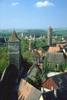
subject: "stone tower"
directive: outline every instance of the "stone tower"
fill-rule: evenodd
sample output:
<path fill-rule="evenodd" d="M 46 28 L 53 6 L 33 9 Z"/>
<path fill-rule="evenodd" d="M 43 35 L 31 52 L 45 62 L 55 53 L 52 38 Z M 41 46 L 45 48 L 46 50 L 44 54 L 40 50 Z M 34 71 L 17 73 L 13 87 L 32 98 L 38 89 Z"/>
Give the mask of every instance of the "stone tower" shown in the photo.
<path fill-rule="evenodd" d="M 8 41 L 8 48 L 9 58 L 9 62 L 10 64 L 14 64 L 18 69 L 19 70 L 20 70 L 21 64 L 21 53 L 20 44 L 20 40 L 17 36 L 16 32 L 14 30 L 12 34 L 12 35 Z"/>
<path fill-rule="evenodd" d="M 32 51 L 32 43 L 30 39 L 29 46 L 29 51 Z"/>
<path fill-rule="evenodd" d="M 50 26 L 48 29 L 48 45 L 51 46 L 52 44 L 52 28 Z"/>
<path fill-rule="evenodd" d="M 22 31 L 21 36 L 24 37 L 24 33 Z"/>

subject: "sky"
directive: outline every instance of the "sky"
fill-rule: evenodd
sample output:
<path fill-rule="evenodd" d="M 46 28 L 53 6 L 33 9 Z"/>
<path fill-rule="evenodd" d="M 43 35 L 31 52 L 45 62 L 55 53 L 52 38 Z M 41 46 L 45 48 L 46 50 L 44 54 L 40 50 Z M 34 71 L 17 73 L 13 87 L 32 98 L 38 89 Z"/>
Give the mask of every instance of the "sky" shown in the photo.
<path fill-rule="evenodd" d="M 53 28 L 67 28 L 67 0 L 0 0 L 0 29 L 45 29 L 49 27 L 50 25 Z"/>

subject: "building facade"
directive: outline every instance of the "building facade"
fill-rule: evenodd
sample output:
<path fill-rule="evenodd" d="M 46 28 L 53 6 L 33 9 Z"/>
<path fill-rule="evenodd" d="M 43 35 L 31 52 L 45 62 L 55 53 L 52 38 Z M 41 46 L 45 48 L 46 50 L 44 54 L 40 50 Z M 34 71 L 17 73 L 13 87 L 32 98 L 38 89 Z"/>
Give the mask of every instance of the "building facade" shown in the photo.
<path fill-rule="evenodd" d="M 52 44 L 52 28 L 50 26 L 48 29 L 48 45 L 51 46 Z"/>
<path fill-rule="evenodd" d="M 12 34 L 12 35 L 8 41 L 8 48 L 9 58 L 9 62 L 10 64 L 14 64 L 18 69 L 19 70 L 20 70 L 21 64 L 21 51 L 20 44 L 20 40 L 17 36 L 16 32 L 14 30 Z"/>

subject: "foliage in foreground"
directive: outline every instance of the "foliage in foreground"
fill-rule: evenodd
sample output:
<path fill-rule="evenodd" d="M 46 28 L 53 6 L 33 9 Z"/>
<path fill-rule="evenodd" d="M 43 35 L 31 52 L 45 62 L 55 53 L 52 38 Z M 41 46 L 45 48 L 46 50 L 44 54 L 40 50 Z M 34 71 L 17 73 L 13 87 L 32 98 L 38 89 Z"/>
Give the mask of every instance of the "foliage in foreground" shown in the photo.
<path fill-rule="evenodd" d="M 35 78 L 33 81 L 31 78 L 27 77 L 26 80 L 28 82 L 32 85 L 38 89 L 40 89 L 42 81 L 41 78 L 40 73 L 40 69 L 39 71 L 38 67 L 35 73 L 34 79 Z"/>
<path fill-rule="evenodd" d="M 8 55 L 8 50 L 6 46 L 4 46 L 0 48 L 0 76 L 4 70 L 9 64 L 9 62 L 8 58 L 9 60 Z"/>

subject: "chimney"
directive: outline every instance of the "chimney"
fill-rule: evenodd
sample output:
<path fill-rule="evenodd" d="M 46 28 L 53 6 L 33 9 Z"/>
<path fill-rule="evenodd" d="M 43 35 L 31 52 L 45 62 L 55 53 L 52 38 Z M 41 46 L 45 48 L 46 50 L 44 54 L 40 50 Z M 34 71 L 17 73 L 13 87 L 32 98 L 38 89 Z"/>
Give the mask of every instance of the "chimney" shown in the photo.
<path fill-rule="evenodd" d="M 57 91 L 52 85 L 51 90 L 53 90 L 55 98 L 56 96 L 57 98 Z"/>
<path fill-rule="evenodd" d="M 57 91 L 54 87 L 54 96 L 57 97 Z"/>
<path fill-rule="evenodd" d="M 44 89 L 45 88 L 41 87 L 41 93 L 44 93 Z"/>
<path fill-rule="evenodd" d="M 51 90 L 54 90 L 54 87 L 52 85 Z"/>

